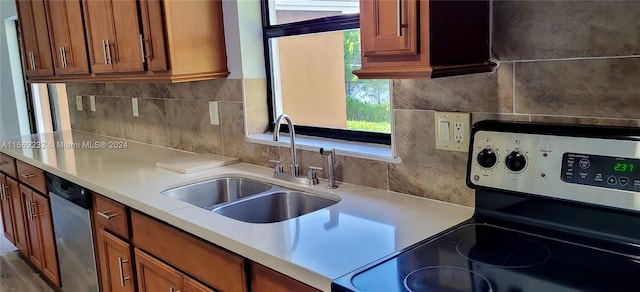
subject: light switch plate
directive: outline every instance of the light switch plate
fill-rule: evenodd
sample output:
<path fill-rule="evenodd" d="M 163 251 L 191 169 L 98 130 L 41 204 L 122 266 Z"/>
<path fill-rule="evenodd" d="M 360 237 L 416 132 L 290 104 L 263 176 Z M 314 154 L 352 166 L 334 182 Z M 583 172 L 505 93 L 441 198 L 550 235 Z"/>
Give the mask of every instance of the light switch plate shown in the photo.
<path fill-rule="evenodd" d="M 76 105 L 77 111 L 83 111 L 82 96 L 78 95 L 76 97 Z"/>
<path fill-rule="evenodd" d="M 138 99 L 136 98 L 132 98 L 132 108 L 133 116 L 135 117 L 139 117 Z"/>
<path fill-rule="evenodd" d="M 436 143 L 436 149 L 443 150 L 464 152 L 468 152 L 470 136 L 471 118 L 470 113 L 454 112 L 435 112 L 435 129 L 436 133 L 435 137 Z"/>
<path fill-rule="evenodd" d="M 94 95 L 90 95 L 89 97 L 90 103 L 90 110 L 93 112 L 97 111 L 96 110 L 95 97 Z"/>
<path fill-rule="evenodd" d="M 219 118 L 218 103 L 214 101 L 210 101 L 212 102 L 209 102 L 210 122 L 213 125 L 219 125 L 220 123 Z"/>

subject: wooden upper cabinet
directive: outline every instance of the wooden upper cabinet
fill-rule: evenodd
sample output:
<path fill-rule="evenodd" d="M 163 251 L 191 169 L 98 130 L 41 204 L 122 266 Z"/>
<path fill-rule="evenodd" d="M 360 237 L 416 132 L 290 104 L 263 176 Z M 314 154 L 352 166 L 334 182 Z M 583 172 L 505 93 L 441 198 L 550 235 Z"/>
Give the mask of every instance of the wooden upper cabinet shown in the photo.
<path fill-rule="evenodd" d="M 16 5 L 21 33 L 23 56 L 23 64 L 25 68 L 25 73 L 27 77 L 40 76 L 50 76 L 54 74 L 52 60 L 46 17 L 45 4 L 43 0 L 17 0 Z"/>
<path fill-rule="evenodd" d="M 489 45 L 489 20 L 490 8 L 489 1 L 440 1 L 418 0 L 360 0 L 360 19 L 362 54 L 362 68 L 353 72 L 361 79 L 428 78 L 493 71 L 495 64 L 490 60 Z"/>
<path fill-rule="evenodd" d="M 141 20 L 143 33 L 141 39 L 141 45 L 143 48 L 144 60 L 147 64 L 147 71 L 167 71 L 168 69 L 165 45 L 165 34 L 163 22 L 162 7 L 162 2 L 159 0 L 140 0 Z"/>
<path fill-rule="evenodd" d="M 413 56 L 418 54 L 418 27 L 417 2 L 400 0 L 394 1 L 385 0 L 387 1 L 363 1 L 361 4 L 361 27 L 375 29 L 365 29 L 361 30 L 362 36 L 362 42 L 363 56 L 367 57 L 374 56 L 401 56 L 406 55 Z"/>
<path fill-rule="evenodd" d="M 85 0 L 84 3 L 88 45 L 91 53 L 90 64 L 93 73 L 130 72 L 139 72 L 144 71 L 139 25 L 138 10 L 136 0 Z"/>
<path fill-rule="evenodd" d="M 54 65 L 55 74 L 84 74 L 89 73 L 85 34 L 83 27 L 83 23 L 80 0 L 47 0 L 47 16 L 49 27 L 50 39 Z"/>

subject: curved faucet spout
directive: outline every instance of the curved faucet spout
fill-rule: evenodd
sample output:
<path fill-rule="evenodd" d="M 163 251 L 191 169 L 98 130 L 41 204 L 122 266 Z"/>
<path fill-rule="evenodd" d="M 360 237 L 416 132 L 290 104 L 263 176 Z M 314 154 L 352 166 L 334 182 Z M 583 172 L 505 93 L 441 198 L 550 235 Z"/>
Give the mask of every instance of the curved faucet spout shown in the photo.
<path fill-rule="evenodd" d="M 290 117 L 285 114 L 281 114 L 276 120 L 274 130 L 273 141 L 279 141 L 280 133 L 280 129 L 282 122 L 286 120 L 287 124 L 288 124 L 288 128 L 290 135 L 291 161 L 291 176 L 295 177 L 299 176 L 299 167 L 297 161 L 296 149 L 295 142 L 295 132 L 294 125 Z"/>

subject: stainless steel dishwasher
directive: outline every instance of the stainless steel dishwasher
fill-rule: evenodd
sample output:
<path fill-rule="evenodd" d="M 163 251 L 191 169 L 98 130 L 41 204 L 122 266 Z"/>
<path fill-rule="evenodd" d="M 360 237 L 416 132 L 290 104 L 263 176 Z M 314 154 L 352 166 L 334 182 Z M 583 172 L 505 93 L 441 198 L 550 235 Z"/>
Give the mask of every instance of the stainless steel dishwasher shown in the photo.
<path fill-rule="evenodd" d="M 98 292 L 98 287 L 96 266 L 90 216 L 91 202 L 90 192 L 84 188 L 66 180 L 47 173 L 46 180 L 49 193 L 59 263 L 62 287 L 65 292 Z"/>

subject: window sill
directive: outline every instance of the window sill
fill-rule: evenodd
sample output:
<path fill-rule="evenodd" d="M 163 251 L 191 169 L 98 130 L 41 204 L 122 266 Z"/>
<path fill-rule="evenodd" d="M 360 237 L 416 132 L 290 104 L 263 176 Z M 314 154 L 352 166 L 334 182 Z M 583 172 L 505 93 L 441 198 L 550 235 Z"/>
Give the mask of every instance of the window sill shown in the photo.
<path fill-rule="evenodd" d="M 394 163 L 400 163 L 402 159 L 393 156 L 393 151 L 391 146 L 387 145 L 347 141 L 341 140 L 324 138 L 300 135 L 296 135 L 296 148 L 311 151 L 319 151 L 320 147 L 329 148 L 335 148 L 338 155 Z M 260 134 L 252 135 L 246 138 L 247 142 L 283 147 L 290 147 L 289 137 L 284 135 L 280 136 L 280 141 L 273 141 L 273 134 Z"/>

